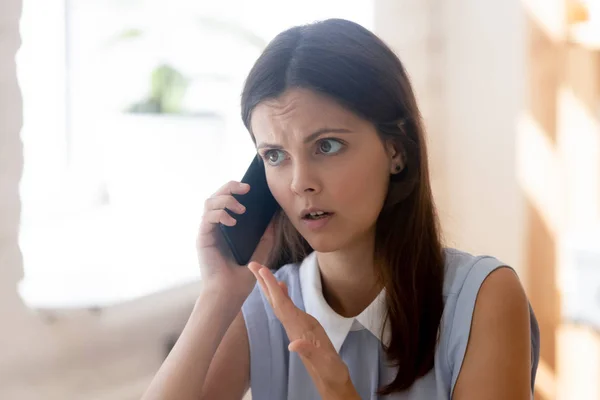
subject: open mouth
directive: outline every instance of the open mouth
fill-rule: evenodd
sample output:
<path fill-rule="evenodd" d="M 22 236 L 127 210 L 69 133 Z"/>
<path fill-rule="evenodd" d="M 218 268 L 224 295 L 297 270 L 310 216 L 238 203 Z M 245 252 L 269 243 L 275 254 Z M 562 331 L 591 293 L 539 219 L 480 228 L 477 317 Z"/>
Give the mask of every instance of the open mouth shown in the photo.
<path fill-rule="evenodd" d="M 321 211 L 315 211 L 317 212 L 312 212 L 308 213 L 303 216 L 303 219 L 310 220 L 316 220 L 325 218 L 331 215 L 332 215 L 332 213 Z"/>

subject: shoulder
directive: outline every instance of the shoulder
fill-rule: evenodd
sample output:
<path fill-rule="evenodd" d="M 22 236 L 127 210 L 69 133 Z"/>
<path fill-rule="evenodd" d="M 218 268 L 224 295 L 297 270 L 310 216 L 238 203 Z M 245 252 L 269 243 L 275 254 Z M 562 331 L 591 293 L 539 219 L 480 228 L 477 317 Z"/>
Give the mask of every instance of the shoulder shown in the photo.
<path fill-rule="evenodd" d="M 444 310 L 441 323 L 441 335 L 442 345 L 447 354 L 448 365 L 451 370 L 457 360 L 461 362 L 465 352 L 476 302 L 483 283 L 495 271 L 506 265 L 495 258 L 487 256 L 475 256 L 468 253 L 452 249 L 445 249 L 445 263 L 444 286 L 443 292 L 444 296 Z"/>
<path fill-rule="evenodd" d="M 525 292 L 515 272 L 509 268 L 499 268 L 491 273 L 483 282 L 477 296 L 473 317 L 471 332 L 471 338 L 478 336 L 493 338 L 503 334 L 509 340 L 505 343 L 517 343 L 518 339 L 526 337 L 529 342 L 529 332 L 530 314 L 529 303 Z M 468 347 L 467 352 L 471 351 Z"/>
<path fill-rule="evenodd" d="M 510 302 L 518 304 L 521 308 L 528 310 L 529 306 L 527 298 L 517 275 L 511 267 L 496 258 L 489 256 L 475 256 L 468 253 L 452 249 L 445 249 L 445 264 L 444 297 L 445 302 L 444 317 L 442 322 L 443 334 L 454 339 L 453 333 L 460 334 L 462 330 L 470 328 L 476 304 L 480 308 L 496 313 L 500 311 L 499 307 L 507 307 L 513 305 L 507 303 L 507 297 L 511 298 Z"/>
<path fill-rule="evenodd" d="M 534 349 L 536 341 L 532 339 L 532 334 L 529 304 L 524 291 L 514 271 L 508 268 L 501 268 L 494 271 L 484 280 L 478 293 L 466 350 L 455 386 L 454 398 L 459 399 L 483 396 L 491 390 L 498 399 L 530 399 L 535 373 L 535 361 L 531 359 L 539 350 Z M 494 362 L 490 363 L 491 358 Z"/>
<path fill-rule="evenodd" d="M 452 376 L 451 389 L 456 384 L 460 370 L 470 369 L 464 365 L 470 365 L 477 354 L 486 354 L 490 356 L 496 351 L 506 354 L 519 350 L 516 344 L 520 343 L 530 349 L 526 354 L 527 359 L 531 358 L 531 371 L 534 376 L 539 354 L 539 333 L 534 315 L 529 305 L 528 299 L 516 273 L 511 267 L 493 257 L 487 256 L 476 256 L 453 249 L 446 249 L 444 293 L 445 307 L 441 327 L 441 348 Z M 467 380 L 461 377 L 461 383 Z"/>
<path fill-rule="evenodd" d="M 522 290 L 518 276 L 510 266 L 495 257 L 484 255 L 476 256 L 459 250 L 446 248 L 444 252 L 445 266 L 443 296 L 446 301 L 450 300 L 450 305 L 452 298 L 465 297 L 469 297 L 475 300 L 483 283 L 492 275 L 507 275 L 509 280 L 513 280 Z M 496 270 L 506 270 L 501 272 Z"/>
<path fill-rule="evenodd" d="M 481 277 L 481 283 L 490 272 L 505 265 L 501 261 L 493 257 L 485 255 L 481 256 L 476 256 L 466 252 L 449 248 L 444 249 L 445 270 L 444 279 L 444 297 L 459 294 L 467 284 L 471 283 L 475 276 Z"/>

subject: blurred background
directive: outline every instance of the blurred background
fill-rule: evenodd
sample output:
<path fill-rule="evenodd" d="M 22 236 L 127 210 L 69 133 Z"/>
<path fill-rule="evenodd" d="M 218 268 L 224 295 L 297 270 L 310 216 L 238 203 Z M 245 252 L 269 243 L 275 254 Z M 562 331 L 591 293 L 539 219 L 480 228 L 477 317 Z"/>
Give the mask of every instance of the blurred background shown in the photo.
<path fill-rule="evenodd" d="M 475 253 L 494 255 L 517 269 L 539 320 L 542 334 L 542 354 L 536 382 L 536 399 L 600 399 L 600 0 L 307 0 L 300 2 L 269 0 L 170 1 L 146 0 L 1 0 L 0 15 L 0 399 L 15 400 L 126 400 L 139 398 L 186 321 L 198 291 L 200 277 L 195 258 L 194 240 L 204 199 L 226 180 L 240 179 L 253 154 L 253 145 L 239 118 L 239 96 L 245 76 L 262 49 L 280 31 L 296 24 L 333 17 L 351 19 L 376 32 L 397 52 L 410 74 L 427 125 L 433 184 L 447 244 Z"/>

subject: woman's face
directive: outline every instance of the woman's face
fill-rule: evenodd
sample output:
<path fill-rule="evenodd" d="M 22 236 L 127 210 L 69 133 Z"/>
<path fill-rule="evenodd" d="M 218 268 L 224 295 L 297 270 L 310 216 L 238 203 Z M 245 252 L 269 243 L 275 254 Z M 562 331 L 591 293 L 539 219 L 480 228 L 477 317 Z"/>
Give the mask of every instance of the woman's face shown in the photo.
<path fill-rule="evenodd" d="M 392 143 L 387 144 L 382 141 L 373 124 L 362 119 L 327 97 L 305 89 L 290 89 L 278 98 L 261 103 L 253 110 L 251 125 L 259 154 L 264 160 L 268 184 L 274 196 L 294 226 L 315 250 L 321 252 L 330 252 L 346 248 L 363 240 L 373 239 L 376 220 L 382 208 L 387 192 L 390 174 L 395 166 L 395 149 Z"/>

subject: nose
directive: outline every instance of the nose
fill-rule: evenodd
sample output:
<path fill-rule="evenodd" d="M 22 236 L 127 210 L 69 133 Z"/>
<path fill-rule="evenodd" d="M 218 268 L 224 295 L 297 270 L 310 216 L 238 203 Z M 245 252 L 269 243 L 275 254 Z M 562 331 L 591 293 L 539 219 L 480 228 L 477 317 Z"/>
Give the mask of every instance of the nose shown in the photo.
<path fill-rule="evenodd" d="M 298 195 L 315 194 L 321 192 L 321 185 L 317 175 L 313 167 L 304 162 L 295 162 L 293 168 L 293 172 L 291 184 L 291 191 Z"/>

